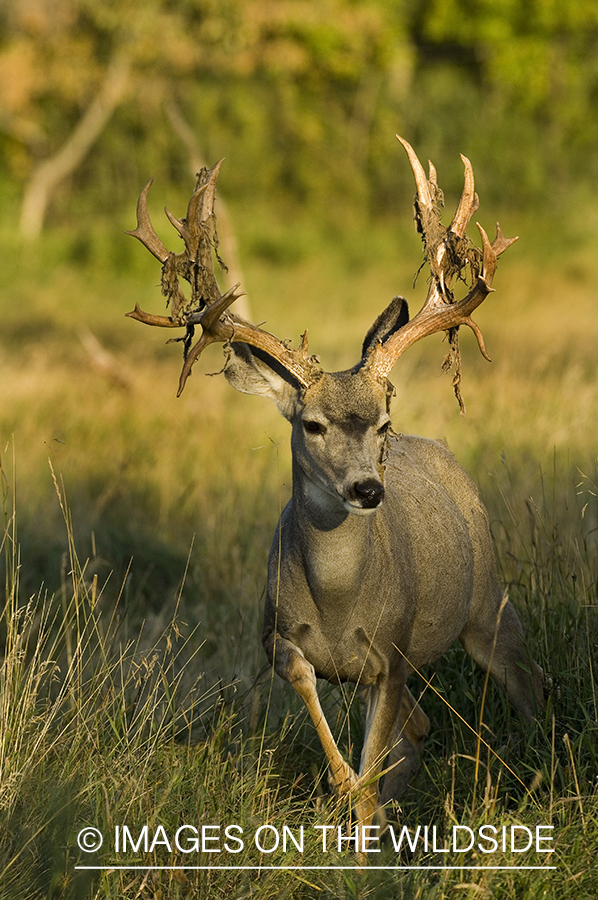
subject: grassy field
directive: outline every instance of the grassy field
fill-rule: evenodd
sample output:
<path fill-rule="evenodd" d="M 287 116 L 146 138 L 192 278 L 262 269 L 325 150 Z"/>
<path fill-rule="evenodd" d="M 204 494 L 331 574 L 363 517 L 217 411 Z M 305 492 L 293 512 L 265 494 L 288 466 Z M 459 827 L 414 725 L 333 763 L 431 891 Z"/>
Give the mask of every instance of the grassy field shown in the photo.
<path fill-rule="evenodd" d="M 317 834 L 316 825 L 347 823 L 347 810 L 328 795 L 323 755 L 299 702 L 267 669 L 259 638 L 267 552 L 279 511 L 291 493 L 287 425 L 267 402 L 235 393 L 222 378 L 202 376 L 222 367 L 218 349 L 207 352 L 180 400 L 175 395 L 181 354 L 159 333 L 123 318 L 136 302 L 162 313 L 157 263 L 113 223 L 81 235 L 53 234 L 36 247 L 19 247 L 5 234 L 9 252 L 0 276 L 2 315 L 0 350 L 0 441 L 4 519 L 2 547 L 6 589 L 2 626 L 4 649 L 0 686 L 0 897 L 5 898 L 328 897 L 481 898 L 594 897 L 598 892 L 595 855 L 598 844 L 597 498 L 598 324 L 595 293 L 597 224 L 568 240 L 511 213 L 502 223 L 507 234 L 519 231 L 522 237 L 501 262 L 492 293 L 477 316 L 494 364 L 483 361 L 470 334 L 462 336 L 466 417 L 460 417 L 448 377 L 439 375 L 444 351 L 438 335 L 412 348 L 391 375 L 398 391 L 392 411 L 395 430 L 444 438 L 476 482 L 489 509 L 502 578 L 523 621 L 535 656 L 555 681 L 544 720 L 531 732 L 457 647 L 413 686 L 433 724 L 421 771 L 402 805 L 400 821 L 411 829 L 435 825 L 444 838 L 454 826 L 553 826 L 554 854 L 493 852 L 491 864 L 556 866 L 544 871 L 466 868 L 489 863 L 484 853 L 398 853 L 387 842 L 375 865 L 453 865 L 455 870 L 355 871 L 148 870 L 148 865 L 214 865 L 215 855 L 182 852 L 161 839 L 183 825 L 238 825 L 248 837 L 264 824 Z M 407 199 L 402 224 L 327 229 L 237 211 L 246 286 L 255 318 L 282 337 L 296 338 L 309 325 L 311 347 L 329 371 L 355 363 L 365 329 L 394 294 L 403 293 L 414 311 L 425 292 L 425 278 L 412 288 L 421 248 L 410 228 Z M 352 865 L 352 855 L 310 847 L 261 854 L 248 839 L 239 854 L 221 854 L 236 865 Z M 357 753 L 361 725 L 359 704 L 324 686 L 325 705 L 347 752 Z M 114 829 L 126 825 L 137 836 L 146 823 L 150 839 L 121 857 L 144 870 L 89 872 L 76 865 L 115 865 Z M 97 854 L 80 851 L 76 837 L 85 826 L 98 827 L 106 841 Z"/>

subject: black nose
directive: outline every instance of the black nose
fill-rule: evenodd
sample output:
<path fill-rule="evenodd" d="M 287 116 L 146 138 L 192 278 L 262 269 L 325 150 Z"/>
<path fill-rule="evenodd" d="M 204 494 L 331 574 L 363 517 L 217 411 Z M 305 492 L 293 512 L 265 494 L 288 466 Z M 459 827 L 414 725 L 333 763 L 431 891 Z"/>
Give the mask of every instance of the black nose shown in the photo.
<path fill-rule="evenodd" d="M 382 483 L 376 479 L 370 478 L 353 484 L 353 490 L 354 498 L 359 501 L 362 508 L 367 509 L 373 509 L 377 507 L 383 499 L 384 493 L 384 487 Z"/>

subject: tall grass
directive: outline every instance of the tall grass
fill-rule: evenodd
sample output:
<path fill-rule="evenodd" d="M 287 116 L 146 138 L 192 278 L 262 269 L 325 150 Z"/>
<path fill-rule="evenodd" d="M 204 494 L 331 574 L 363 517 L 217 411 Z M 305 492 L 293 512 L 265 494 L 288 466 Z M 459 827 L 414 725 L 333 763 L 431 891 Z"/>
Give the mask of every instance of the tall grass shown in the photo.
<path fill-rule="evenodd" d="M 243 734 L 233 710 L 225 701 L 227 683 L 206 686 L 195 659 L 201 649 L 183 637 L 176 606 L 158 640 L 141 650 L 141 637 L 127 641 L 122 631 L 117 602 L 110 616 L 101 613 L 102 599 L 97 576 L 90 576 L 78 558 L 64 489 L 52 469 L 52 477 L 63 516 L 69 551 L 67 581 L 58 595 L 38 594 L 22 605 L 18 600 L 16 516 L 8 510 L 3 543 L 7 565 L 7 597 L 3 613 L 6 635 L 0 682 L 0 893 L 4 897 L 120 896 L 131 889 L 129 876 L 105 877 L 102 884 L 75 867 L 86 860 L 77 846 L 76 835 L 82 825 L 92 823 L 108 836 L 117 822 L 132 824 L 159 822 L 175 831 L 180 821 L 242 821 L 267 814 L 279 791 L 271 775 L 272 755 L 245 753 Z M 185 874 L 175 872 L 168 889 L 184 897 Z M 8 496 L 6 475 L 1 469 L 6 500 Z M 284 798 L 278 812 L 288 809 L 289 800 Z"/>
<path fill-rule="evenodd" d="M 327 797 L 321 756 L 298 703 L 283 715 L 273 707 L 261 709 L 258 688 L 249 704 L 234 702 L 225 682 L 207 683 L 198 666 L 203 650 L 186 631 L 176 603 L 162 633 L 151 645 L 124 637 L 119 613 L 122 591 L 110 614 L 103 608 L 102 585 L 78 558 L 64 485 L 52 467 L 50 475 L 64 522 L 69 557 L 61 590 L 52 597 L 42 590 L 25 602 L 19 595 L 19 558 L 12 474 L 2 469 L 5 518 L 3 545 L 6 566 L 5 647 L 0 678 L 0 897 L 41 897 L 232 896 L 345 897 L 492 897 L 591 896 L 598 888 L 593 858 L 598 834 L 596 687 L 596 587 L 594 563 L 581 542 L 582 530 L 556 533 L 550 508 L 518 503 L 504 488 L 510 516 L 499 542 L 504 577 L 533 644 L 549 668 L 554 683 L 544 719 L 527 735 L 500 694 L 491 690 L 462 654 L 452 650 L 437 671 L 421 673 L 420 687 L 433 727 L 420 774 L 400 810 L 400 822 L 412 829 L 434 824 L 441 835 L 450 834 L 453 826 L 554 826 L 554 855 L 492 854 L 492 866 L 553 865 L 557 870 L 466 869 L 490 864 L 482 854 L 396 853 L 388 842 L 373 862 L 386 866 L 454 866 L 443 871 L 410 868 L 402 871 L 269 870 L 268 865 L 353 866 L 351 853 L 326 852 L 314 839 L 302 855 L 291 844 L 286 854 L 261 854 L 249 843 L 231 860 L 235 870 L 195 870 L 184 867 L 225 862 L 207 854 L 190 856 L 163 843 L 183 824 L 218 826 L 234 823 L 248 836 L 262 824 L 315 834 L 314 825 L 341 825 L 348 834 L 348 809 Z M 359 736 L 359 710 L 346 711 L 325 691 L 325 702 L 347 752 Z M 136 842 L 145 823 L 150 838 L 163 828 L 155 848 L 140 845 L 119 858 L 112 839 L 116 826 L 128 825 Z M 107 836 L 105 849 L 90 855 L 77 848 L 77 834 L 91 824 Z M 590 481 L 571 520 L 580 524 L 596 489 Z M 262 683 L 262 701 L 271 693 L 268 680 Z M 260 875 L 239 867 L 263 865 Z M 114 868 L 119 863 L 140 867 L 125 871 Z M 104 865 L 101 873 L 79 867 Z"/>

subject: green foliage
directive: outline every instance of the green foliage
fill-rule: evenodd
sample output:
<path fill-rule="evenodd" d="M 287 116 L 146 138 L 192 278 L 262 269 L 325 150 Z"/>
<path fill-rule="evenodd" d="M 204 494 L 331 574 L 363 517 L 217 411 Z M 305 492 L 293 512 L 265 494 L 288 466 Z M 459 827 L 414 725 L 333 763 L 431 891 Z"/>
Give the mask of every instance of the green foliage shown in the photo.
<path fill-rule="evenodd" d="M 565 182 L 575 182 L 589 163 L 588 156 L 597 139 L 595 118 L 589 114 L 598 93 L 598 13 L 592 0 L 564 2 L 533 0 L 527 3 L 448 0 L 436 0 L 418 7 L 417 31 L 431 61 L 450 54 L 451 68 L 458 70 L 460 60 L 470 60 L 469 73 L 461 67 L 461 78 L 465 81 L 472 75 L 480 84 L 478 116 L 465 127 L 465 134 L 471 128 L 484 132 L 495 148 L 500 147 L 497 157 L 508 156 L 511 142 L 520 157 L 520 170 L 524 188 L 551 193 Z M 542 170 L 542 180 L 527 184 L 526 171 L 530 165 Z M 480 133 L 480 148 L 486 157 L 490 150 Z"/>
<path fill-rule="evenodd" d="M 175 187 L 187 177 L 187 152 L 164 110 L 176 101 L 207 160 L 225 155 L 234 162 L 229 191 L 241 206 L 265 195 L 330 219 L 343 217 L 351 207 L 378 214 L 387 210 L 389 190 L 409 183 L 398 164 L 392 136 L 397 130 L 432 156 L 440 168 L 459 151 L 466 152 L 485 175 L 485 193 L 505 205 L 527 203 L 551 212 L 573 191 L 594 185 L 597 175 L 592 150 L 598 138 L 594 108 L 598 91 L 598 23 L 594 0 L 532 0 L 528 3 L 444 0 L 428 3 L 289 0 L 280 3 L 194 0 L 174 5 L 163 1 L 122 3 L 55 2 L 31 5 L 10 2 L 4 6 L 4 37 L 0 47 L 0 169 L 21 193 L 39 163 L 61 149 L 101 89 L 112 61 L 120 54 L 130 64 L 129 86 L 107 128 L 82 165 L 52 197 L 52 221 L 84 220 L 101 205 L 111 216 L 131 205 L 131 193 L 151 174 L 164 174 Z"/>

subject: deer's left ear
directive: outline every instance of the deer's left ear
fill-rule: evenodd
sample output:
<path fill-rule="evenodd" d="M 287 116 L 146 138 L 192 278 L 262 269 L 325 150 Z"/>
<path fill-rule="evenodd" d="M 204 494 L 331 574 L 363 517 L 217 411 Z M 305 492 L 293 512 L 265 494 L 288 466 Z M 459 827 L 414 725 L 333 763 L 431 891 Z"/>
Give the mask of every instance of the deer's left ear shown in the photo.
<path fill-rule="evenodd" d="M 243 393 L 266 396 L 274 401 L 282 415 L 289 420 L 293 415 L 301 387 L 281 364 L 266 353 L 244 343 L 231 343 L 229 356 L 224 366 L 224 374 L 230 384 L 237 390 Z"/>
<path fill-rule="evenodd" d="M 404 298 L 397 296 L 390 303 L 386 308 L 378 317 L 369 330 L 365 338 L 362 349 L 362 360 L 366 357 L 370 348 L 374 346 L 377 342 L 383 343 L 393 334 L 405 325 L 409 320 L 409 311 L 407 302 Z"/>

